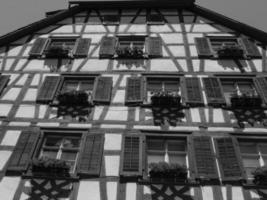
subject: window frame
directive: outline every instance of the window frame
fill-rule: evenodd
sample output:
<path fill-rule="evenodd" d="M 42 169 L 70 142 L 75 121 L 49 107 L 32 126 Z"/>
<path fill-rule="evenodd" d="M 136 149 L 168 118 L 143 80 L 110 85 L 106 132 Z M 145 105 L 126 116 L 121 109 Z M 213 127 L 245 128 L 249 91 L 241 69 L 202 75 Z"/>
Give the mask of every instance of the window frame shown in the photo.
<path fill-rule="evenodd" d="M 160 13 L 154 14 L 148 13 L 146 18 L 147 24 L 148 25 L 164 25 L 165 23 L 164 16 Z M 161 18 L 161 20 L 157 20 L 153 21 L 153 17 L 156 16 L 160 18 Z"/>
<path fill-rule="evenodd" d="M 108 26 L 116 26 L 120 25 L 120 15 L 118 14 L 106 14 L 102 16 L 102 21 L 103 25 Z M 117 19 L 113 21 L 113 20 L 106 19 L 109 17 L 113 18 L 113 17 Z"/>

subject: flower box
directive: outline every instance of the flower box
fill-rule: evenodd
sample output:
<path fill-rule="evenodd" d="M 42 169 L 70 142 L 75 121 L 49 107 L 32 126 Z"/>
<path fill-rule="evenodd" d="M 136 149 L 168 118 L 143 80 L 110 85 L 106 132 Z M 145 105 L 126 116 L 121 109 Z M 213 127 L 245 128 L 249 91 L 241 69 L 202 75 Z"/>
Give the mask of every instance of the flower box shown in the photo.
<path fill-rule="evenodd" d="M 82 106 L 89 105 L 91 102 L 91 93 L 87 94 L 87 93 L 83 91 L 79 91 L 73 90 L 74 91 L 70 91 L 61 93 L 57 96 L 57 100 L 58 100 L 60 105 L 84 105 Z"/>
<path fill-rule="evenodd" d="M 232 94 L 231 99 L 231 106 L 234 108 L 251 108 L 260 107 L 262 103 L 262 101 L 259 95 L 251 94 L 244 94 L 240 95 L 236 94 Z"/>
<path fill-rule="evenodd" d="M 253 182 L 257 185 L 267 185 L 267 166 L 261 166 L 263 167 L 259 167 L 255 169 L 256 170 L 252 172 L 252 174 L 254 177 L 254 178 Z"/>
<path fill-rule="evenodd" d="M 69 57 L 70 50 L 68 48 L 64 47 L 52 47 L 48 48 L 46 51 L 45 49 L 45 53 L 46 57 L 52 58 L 65 57 Z"/>
<path fill-rule="evenodd" d="M 120 58 L 126 58 L 135 59 L 144 58 L 144 53 L 142 48 L 136 47 L 122 47 L 124 48 L 118 47 L 116 50 L 117 57 Z"/>
<path fill-rule="evenodd" d="M 172 183 L 170 182 L 177 183 L 183 183 L 187 181 L 187 170 L 185 166 L 182 166 L 178 164 L 172 163 L 174 164 L 169 164 L 165 162 L 160 162 L 156 163 L 150 163 L 149 166 L 150 172 L 149 170 L 150 181 L 153 182 L 157 182 L 162 183 L 160 182 L 165 182 Z"/>
<path fill-rule="evenodd" d="M 176 92 L 155 92 L 151 97 L 151 102 L 152 106 L 156 106 L 163 107 L 161 106 L 174 107 L 181 106 L 181 99 L 180 95 Z"/>
<path fill-rule="evenodd" d="M 237 45 L 224 45 L 219 49 L 217 51 L 218 57 L 223 58 L 243 58 L 244 54 L 244 52 L 241 46 Z"/>
<path fill-rule="evenodd" d="M 51 158 L 47 157 L 40 157 L 42 158 L 32 160 L 32 172 L 34 175 L 49 176 L 58 176 L 69 177 L 70 175 L 69 173 L 70 167 L 65 161 Z"/>

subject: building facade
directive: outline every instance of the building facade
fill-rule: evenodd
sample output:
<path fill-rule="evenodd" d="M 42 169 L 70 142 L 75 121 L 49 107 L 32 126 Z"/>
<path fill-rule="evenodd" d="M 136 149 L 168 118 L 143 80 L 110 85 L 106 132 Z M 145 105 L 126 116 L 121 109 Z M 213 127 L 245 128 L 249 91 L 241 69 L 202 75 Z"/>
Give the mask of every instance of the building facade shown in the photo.
<path fill-rule="evenodd" d="M 2 200 L 44 200 L 48 199 L 91 200 L 256 200 L 267 199 L 266 177 L 264 167 L 267 161 L 267 120 L 266 111 L 267 95 L 266 33 L 196 5 L 194 1 L 152 0 L 128 1 L 110 0 L 96 1 L 70 1 L 68 9 L 47 13 L 47 18 L 0 37 L 0 178 L 0 191 Z"/>

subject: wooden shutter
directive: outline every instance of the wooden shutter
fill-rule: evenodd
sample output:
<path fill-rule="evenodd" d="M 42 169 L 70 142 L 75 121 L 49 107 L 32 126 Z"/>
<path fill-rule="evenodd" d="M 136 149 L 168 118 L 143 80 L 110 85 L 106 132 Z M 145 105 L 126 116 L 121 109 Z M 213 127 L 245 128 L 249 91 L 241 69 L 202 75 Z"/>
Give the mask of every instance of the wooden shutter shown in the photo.
<path fill-rule="evenodd" d="M 98 77 L 95 84 L 94 89 L 93 101 L 97 103 L 110 103 L 111 99 L 112 87 L 113 84 L 112 77 Z"/>
<path fill-rule="evenodd" d="M 225 105 L 226 104 L 223 92 L 221 86 L 221 84 L 218 78 L 214 77 L 211 77 L 207 78 L 203 78 L 203 82 L 205 89 L 207 99 L 208 103 L 208 105 L 217 106 L 221 105 Z"/>
<path fill-rule="evenodd" d="M 200 80 L 196 77 L 186 77 L 184 80 L 185 88 L 185 92 L 186 104 L 196 106 L 202 105 L 204 104 L 202 94 Z"/>
<path fill-rule="evenodd" d="M 127 79 L 126 94 L 126 98 L 125 103 L 127 104 L 131 104 L 142 103 L 143 101 L 144 88 L 143 85 L 144 81 L 142 77 L 130 77 L 128 78 Z"/>
<path fill-rule="evenodd" d="M 262 56 L 257 47 L 255 43 L 251 41 L 247 38 L 239 38 L 238 40 L 244 48 L 246 56 L 250 58 L 262 58 Z"/>
<path fill-rule="evenodd" d="M 213 57 L 213 54 L 210 42 L 208 38 L 202 37 L 204 38 L 195 38 L 195 42 L 198 54 L 199 57 L 202 58 L 208 58 Z"/>
<path fill-rule="evenodd" d="M 112 58 L 115 53 L 116 43 L 117 45 L 117 38 L 115 37 L 111 37 L 105 36 L 102 38 L 99 54 L 100 58 Z"/>
<path fill-rule="evenodd" d="M 140 136 L 131 136 L 129 135 L 124 137 L 123 145 L 122 160 L 121 168 L 120 173 L 121 176 L 141 176 L 142 174 L 142 141 Z"/>
<path fill-rule="evenodd" d="M 84 142 L 84 146 L 80 156 L 80 159 L 77 167 L 78 169 L 78 174 L 84 176 L 99 176 L 101 171 L 102 156 L 103 152 L 104 140 L 104 136 L 101 134 L 90 134 L 88 135 L 87 135 Z"/>
<path fill-rule="evenodd" d="M 4 89 L 7 85 L 9 81 L 10 77 L 10 75 L 0 75 L 0 95 L 1 95 Z"/>
<path fill-rule="evenodd" d="M 266 104 L 267 104 L 267 84 L 266 77 L 257 77 L 253 79 L 255 86 L 259 94 Z"/>
<path fill-rule="evenodd" d="M 238 145 L 233 139 L 229 137 L 224 137 L 226 138 L 216 138 L 215 141 L 216 146 L 216 150 L 218 157 L 219 164 L 222 178 L 222 180 L 227 181 L 237 181 L 244 178 L 244 172 L 240 159 L 240 155 L 239 155 L 237 147 Z"/>
<path fill-rule="evenodd" d="M 22 131 L 14 150 L 9 160 L 7 169 L 7 173 L 12 174 L 21 174 L 21 173 L 26 171 L 30 162 L 31 162 L 31 158 L 33 154 L 36 145 L 39 137 L 39 131 Z"/>
<path fill-rule="evenodd" d="M 162 39 L 159 37 L 147 37 L 146 40 L 146 50 L 148 54 L 149 57 L 162 57 Z"/>
<path fill-rule="evenodd" d="M 90 45 L 91 43 L 91 39 L 87 38 L 79 38 L 78 40 L 77 38 L 76 44 L 77 42 L 76 47 L 76 48 L 73 54 L 76 57 L 87 57 L 89 50 Z"/>
<path fill-rule="evenodd" d="M 29 54 L 31 56 L 35 57 L 42 56 L 43 52 L 45 49 L 47 45 L 50 40 L 47 38 L 37 38 L 33 45 L 33 46 L 30 51 Z"/>
<path fill-rule="evenodd" d="M 197 137 L 192 137 L 190 138 L 192 145 L 192 151 L 195 169 L 196 177 L 200 179 L 218 179 L 217 167 L 216 166 L 215 156 L 213 152 L 212 142 L 210 137 L 206 136 L 195 136 Z"/>
<path fill-rule="evenodd" d="M 61 77 L 59 76 L 46 76 L 46 77 L 41 87 L 37 96 L 36 102 L 39 103 L 48 103 L 52 102 L 56 93 L 61 80 Z"/>

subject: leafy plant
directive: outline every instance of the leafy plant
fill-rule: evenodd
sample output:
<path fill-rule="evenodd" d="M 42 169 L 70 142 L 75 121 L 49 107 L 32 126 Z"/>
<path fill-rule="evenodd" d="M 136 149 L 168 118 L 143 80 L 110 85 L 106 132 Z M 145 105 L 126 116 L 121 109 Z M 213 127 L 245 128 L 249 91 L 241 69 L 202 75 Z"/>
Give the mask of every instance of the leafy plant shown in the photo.
<path fill-rule="evenodd" d="M 244 94 L 233 93 L 231 96 L 231 103 L 232 107 L 246 107 L 244 108 L 253 107 L 260 107 L 262 103 L 262 101 L 259 95 L 258 95 L 254 92 L 250 93 L 242 93 Z"/>
<path fill-rule="evenodd" d="M 151 178 L 173 178 L 186 179 L 187 177 L 187 170 L 185 166 L 174 163 L 169 164 L 165 162 L 159 162 L 157 163 L 150 163 L 149 166 L 149 170 L 150 168 L 149 174 Z"/>
<path fill-rule="evenodd" d="M 118 57 L 123 58 L 143 58 L 143 49 L 139 47 L 119 47 L 116 49 L 116 53 Z"/>
<path fill-rule="evenodd" d="M 73 90 L 72 91 L 64 92 L 59 94 L 57 97 L 58 100 L 61 105 L 87 105 L 92 102 L 90 102 L 88 100 L 90 94 L 91 97 L 91 93 L 89 93 L 89 94 L 83 91 L 79 91 Z"/>
<path fill-rule="evenodd" d="M 182 103 L 180 101 L 181 99 L 180 95 L 176 92 L 160 91 L 162 92 L 157 92 L 152 95 L 151 100 L 153 106 L 178 106 Z"/>
<path fill-rule="evenodd" d="M 261 166 L 263 167 L 259 167 L 255 169 L 256 170 L 252 172 L 252 174 L 254 177 L 253 183 L 254 182 L 256 184 L 261 184 L 265 183 L 266 185 L 267 181 L 267 166 Z"/>
<path fill-rule="evenodd" d="M 234 57 L 239 58 L 243 57 L 244 53 L 244 52 L 241 46 L 239 45 L 222 45 L 218 50 L 217 52 L 219 57 L 221 57 L 228 58 L 226 57 L 232 58 Z"/>
<path fill-rule="evenodd" d="M 49 47 L 46 51 L 46 56 L 51 57 L 56 57 L 61 56 L 59 57 L 64 57 L 68 56 L 70 52 L 69 48 L 62 46 L 64 47 L 60 47 L 56 46 L 57 47 Z"/>

